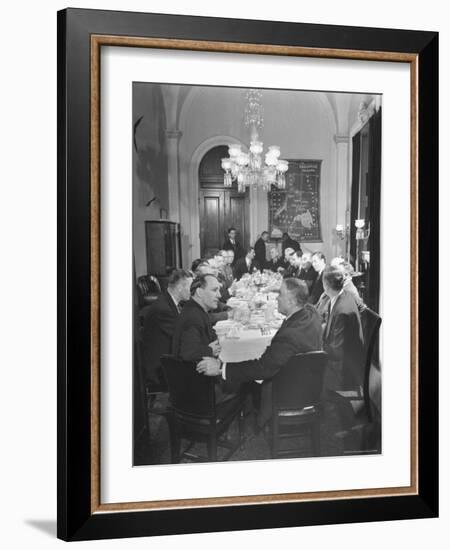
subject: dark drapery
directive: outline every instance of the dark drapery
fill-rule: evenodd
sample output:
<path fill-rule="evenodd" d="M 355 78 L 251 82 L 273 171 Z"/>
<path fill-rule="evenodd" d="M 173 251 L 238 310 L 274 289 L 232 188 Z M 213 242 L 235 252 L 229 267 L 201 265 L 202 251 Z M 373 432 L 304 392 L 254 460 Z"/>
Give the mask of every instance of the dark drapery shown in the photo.
<path fill-rule="evenodd" d="M 371 231 L 368 243 L 368 248 L 370 251 L 370 267 L 368 275 L 368 293 L 367 300 L 369 307 L 379 312 L 380 268 L 380 214 L 381 192 L 381 146 L 382 112 L 381 107 L 371 118 L 369 122 L 369 135 L 370 139 L 369 143 L 368 188 L 368 202 L 369 216 Z"/>
<path fill-rule="evenodd" d="M 370 227 L 370 236 L 367 242 L 367 249 L 370 253 L 370 267 L 363 279 L 365 289 L 364 298 L 367 305 L 376 311 L 379 311 L 380 267 L 380 214 L 381 192 L 381 129 L 382 113 L 381 108 L 368 120 L 368 155 L 366 190 L 367 195 L 366 228 Z M 362 130 L 353 137 L 352 175 L 350 233 L 350 262 L 356 265 L 356 229 L 354 223 L 359 216 L 358 210 L 361 199 L 360 195 L 361 185 L 361 152 Z"/>
<path fill-rule="evenodd" d="M 149 431 L 144 382 L 139 343 L 140 332 L 138 315 L 139 311 L 139 293 L 136 282 L 135 262 L 133 257 L 133 295 L 134 299 L 133 310 L 133 400 L 133 464 L 137 463 L 136 459 L 138 448 L 144 438 L 148 441 Z"/>
<path fill-rule="evenodd" d="M 350 233 L 350 260 L 353 265 L 355 265 L 356 255 L 356 230 L 354 222 L 358 217 L 359 191 L 360 183 L 360 166 L 361 132 L 359 132 L 353 137 L 352 144 L 352 176 L 351 199 Z"/>

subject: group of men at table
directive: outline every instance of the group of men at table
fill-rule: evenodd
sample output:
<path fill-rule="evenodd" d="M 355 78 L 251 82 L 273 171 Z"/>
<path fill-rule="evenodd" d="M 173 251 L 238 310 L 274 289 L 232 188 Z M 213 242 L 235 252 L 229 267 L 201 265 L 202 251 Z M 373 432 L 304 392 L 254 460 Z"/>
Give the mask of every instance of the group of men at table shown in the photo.
<path fill-rule="evenodd" d="M 228 289 L 232 282 L 239 277 L 239 265 L 245 261 L 248 272 L 252 271 L 251 261 L 255 253 L 254 247 L 235 262 L 234 250 L 225 248 L 208 259 L 195 260 L 191 270 L 173 270 L 169 277 L 168 287 L 149 308 L 145 316 L 142 337 L 143 360 L 148 388 L 162 383 L 160 359 L 163 354 L 171 354 L 180 359 L 196 364 L 197 371 L 203 375 L 216 377 L 216 401 L 220 402 L 234 397 L 242 385 L 253 380 L 270 380 L 296 354 L 323 349 L 329 355 L 324 380 L 324 391 L 354 389 L 363 384 L 364 350 L 360 311 L 365 307 L 352 282 L 352 266 L 339 257 L 327 264 L 323 253 L 302 254 L 300 246 L 297 251 L 286 245 L 284 252 L 286 263 L 273 271 L 283 271 L 283 280 L 277 297 L 278 309 L 285 319 L 261 357 L 238 363 L 223 363 L 220 358 L 220 345 L 213 328 L 214 323 L 229 316 L 225 304 Z"/>

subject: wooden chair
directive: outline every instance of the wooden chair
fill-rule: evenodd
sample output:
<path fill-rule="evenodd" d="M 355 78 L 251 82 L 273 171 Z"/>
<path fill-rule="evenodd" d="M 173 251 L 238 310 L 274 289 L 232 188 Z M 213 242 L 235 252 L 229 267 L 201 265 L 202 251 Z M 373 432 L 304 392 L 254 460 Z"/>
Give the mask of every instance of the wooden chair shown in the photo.
<path fill-rule="evenodd" d="M 363 331 L 364 345 L 364 363 L 362 367 L 364 370 L 362 387 L 346 391 L 341 391 L 337 392 L 340 396 L 349 400 L 356 405 L 359 400 L 363 405 L 368 424 L 373 421 L 373 411 L 370 396 L 370 380 L 372 365 L 373 354 L 377 340 L 382 320 L 380 316 L 368 307 L 361 311 L 361 322 Z"/>
<path fill-rule="evenodd" d="M 281 442 L 298 438 L 306 434 L 310 434 L 312 451 L 314 456 L 320 456 L 320 418 L 321 414 L 320 399 L 327 356 L 323 350 L 295 355 L 272 380 L 272 458 L 284 457 L 288 456 L 297 457 L 303 449 L 299 447 L 282 448 Z"/>
<path fill-rule="evenodd" d="M 196 372 L 195 363 L 182 361 L 170 356 L 163 356 L 161 360 L 165 377 L 168 383 L 170 402 L 167 416 L 169 425 L 171 454 L 171 463 L 178 463 L 183 457 L 197 462 L 212 461 L 217 461 L 217 446 L 223 446 L 229 450 L 222 460 L 228 460 L 242 443 L 243 424 L 243 412 L 245 400 L 245 393 L 216 404 L 215 387 L 215 379 Z M 233 444 L 223 438 L 231 424 L 237 417 L 238 421 L 239 436 L 237 441 Z M 208 457 L 202 457 L 189 452 L 197 441 L 206 442 L 208 451 Z M 181 439 L 190 440 L 187 448 L 181 453 Z"/>
<path fill-rule="evenodd" d="M 361 412 L 365 414 L 363 421 L 356 422 L 351 429 L 355 434 L 361 431 L 361 448 L 347 450 L 347 454 L 370 454 L 381 451 L 380 446 L 380 423 L 379 418 L 376 418 L 370 396 L 370 383 L 373 361 L 373 354 L 377 341 L 382 320 L 380 316 L 368 307 L 361 311 L 361 320 L 363 332 L 365 357 L 363 366 L 364 370 L 362 387 L 349 390 L 336 392 L 339 399 L 347 401 L 354 411 L 355 417 L 360 416 Z"/>
<path fill-rule="evenodd" d="M 155 276 L 151 275 L 144 275 L 137 278 L 137 285 L 139 293 L 139 299 L 140 307 L 144 307 L 150 305 L 158 298 L 161 293 L 161 288 L 160 284 L 158 280 Z"/>

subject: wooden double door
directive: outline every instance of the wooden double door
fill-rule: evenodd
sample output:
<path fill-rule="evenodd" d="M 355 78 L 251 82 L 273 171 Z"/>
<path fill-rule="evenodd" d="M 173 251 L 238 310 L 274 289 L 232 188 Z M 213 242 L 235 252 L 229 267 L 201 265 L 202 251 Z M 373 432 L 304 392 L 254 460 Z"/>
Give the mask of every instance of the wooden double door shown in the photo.
<path fill-rule="evenodd" d="M 212 249 L 221 249 L 230 227 L 236 228 L 237 232 L 237 239 L 245 249 L 249 244 L 249 203 L 248 190 L 244 193 L 238 193 L 236 189 L 220 189 L 216 188 L 200 188 L 199 208 L 200 222 L 200 239 L 201 253 L 202 257 Z"/>

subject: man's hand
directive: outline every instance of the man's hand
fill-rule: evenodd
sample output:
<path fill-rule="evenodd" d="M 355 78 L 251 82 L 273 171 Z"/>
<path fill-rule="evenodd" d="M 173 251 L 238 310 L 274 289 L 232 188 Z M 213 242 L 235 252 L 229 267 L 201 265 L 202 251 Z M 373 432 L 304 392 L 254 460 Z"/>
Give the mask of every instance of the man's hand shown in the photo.
<path fill-rule="evenodd" d="M 196 368 L 197 372 L 198 372 L 207 376 L 216 376 L 220 375 L 221 371 L 220 372 L 221 360 L 209 357 L 205 357 L 197 364 Z"/>
<path fill-rule="evenodd" d="M 215 340 L 209 344 L 209 346 L 212 350 L 213 356 L 216 357 L 220 354 L 221 348 L 218 340 Z"/>

